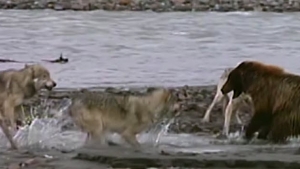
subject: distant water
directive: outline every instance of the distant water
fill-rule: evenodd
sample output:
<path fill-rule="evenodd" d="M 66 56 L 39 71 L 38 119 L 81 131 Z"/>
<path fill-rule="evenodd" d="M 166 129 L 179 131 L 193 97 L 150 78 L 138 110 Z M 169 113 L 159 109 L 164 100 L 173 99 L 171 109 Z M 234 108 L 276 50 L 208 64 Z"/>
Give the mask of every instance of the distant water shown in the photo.
<path fill-rule="evenodd" d="M 110 12 L 100 11 L 84 12 L 64 11 L 60 12 L 47 10 L 41 11 L 1 10 L 0 15 L 0 58 L 6 58 L 24 61 L 40 61 L 44 59 L 56 59 L 62 51 L 70 59 L 70 63 L 62 65 L 58 64 L 45 64 L 58 82 L 58 87 L 122 86 L 166 85 L 167 86 L 215 84 L 225 67 L 234 66 L 239 62 L 246 59 L 252 59 L 259 60 L 280 65 L 291 71 L 300 73 L 300 13 L 294 13 L 281 14 L 275 13 L 238 12 L 222 13 L 199 13 L 185 12 L 164 13 L 142 12 Z M 13 67 L 21 68 L 24 64 L 14 63 L 1 63 L 0 70 Z"/>

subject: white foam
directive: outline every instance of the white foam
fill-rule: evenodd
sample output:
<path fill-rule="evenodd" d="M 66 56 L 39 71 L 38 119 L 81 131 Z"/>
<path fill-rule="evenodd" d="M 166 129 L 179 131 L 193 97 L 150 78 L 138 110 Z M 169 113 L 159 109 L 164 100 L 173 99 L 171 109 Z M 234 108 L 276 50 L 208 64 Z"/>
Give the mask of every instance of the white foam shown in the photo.
<path fill-rule="evenodd" d="M 234 11 L 232 12 L 228 12 L 225 14 L 230 15 L 237 15 L 246 16 L 250 16 L 254 14 L 256 12 L 244 12 L 238 11 Z"/>

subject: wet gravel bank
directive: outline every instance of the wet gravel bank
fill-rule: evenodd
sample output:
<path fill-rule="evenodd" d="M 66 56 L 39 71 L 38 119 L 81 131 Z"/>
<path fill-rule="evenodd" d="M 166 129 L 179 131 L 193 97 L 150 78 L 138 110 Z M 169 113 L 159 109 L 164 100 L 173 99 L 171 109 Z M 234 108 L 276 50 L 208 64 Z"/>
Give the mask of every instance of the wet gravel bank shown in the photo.
<path fill-rule="evenodd" d="M 75 159 L 83 159 L 100 163 L 107 164 L 113 167 L 120 168 L 147 168 L 151 167 L 164 168 L 168 167 L 191 168 L 216 168 L 220 169 L 235 168 L 249 168 L 254 169 L 271 168 L 282 169 L 284 168 L 289 169 L 295 169 L 300 167 L 299 155 L 295 154 L 295 149 L 265 149 L 234 152 L 221 152 L 217 153 L 195 154 L 167 154 L 157 153 L 149 154 L 134 152 L 132 150 L 126 149 L 115 148 L 111 148 L 107 149 L 103 148 L 98 149 L 94 147 L 95 148 L 81 149 Z"/>
<path fill-rule="evenodd" d="M 20 169 L 24 168 L 47 169 L 105 169 L 119 168 L 133 169 L 144 168 L 153 169 L 157 168 L 164 169 L 197 169 L 201 168 L 220 169 L 236 168 L 241 169 L 260 169 L 264 168 L 281 169 L 299 169 L 300 165 L 299 158 L 299 154 L 295 153 L 295 148 L 282 148 L 256 149 L 250 151 L 228 152 L 197 154 L 168 154 L 159 152 L 147 153 L 135 152 L 129 149 L 117 147 L 103 148 L 94 148 L 83 148 L 71 153 L 63 153 L 56 151 L 21 150 L 17 152 L 6 151 L 2 150 L 0 152 L 1 156 L 0 161 L 1 166 L 7 169 Z"/>
<path fill-rule="evenodd" d="M 291 12 L 300 11 L 299 1 L 293 0 L 271 0 L 273 1 L 263 0 L 260 1 L 256 0 L 0 0 L 0 9 L 43 9 L 66 10 L 100 10 L 98 9 L 113 11 L 122 11 L 126 10 L 131 11 L 142 11 L 149 10 L 159 12 L 182 11 L 218 11 L 222 12 L 235 11 L 258 11 L 281 12 Z"/>

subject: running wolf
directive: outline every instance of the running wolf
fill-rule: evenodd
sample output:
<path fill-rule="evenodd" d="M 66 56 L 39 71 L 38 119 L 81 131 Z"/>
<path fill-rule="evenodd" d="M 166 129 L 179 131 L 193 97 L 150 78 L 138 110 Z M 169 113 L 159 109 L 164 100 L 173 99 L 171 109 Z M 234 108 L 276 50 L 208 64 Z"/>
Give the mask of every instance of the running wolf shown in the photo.
<path fill-rule="evenodd" d="M 135 148 L 140 148 L 140 143 L 136 140 L 136 135 L 149 127 L 153 124 L 158 122 L 164 118 L 172 118 L 179 108 L 177 101 L 177 97 L 168 89 L 162 88 L 158 88 L 146 94 L 137 96 L 129 95 L 103 94 L 89 92 L 85 92 L 71 99 L 73 100 L 69 110 L 69 113 L 76 125 L 89 135 L 88 142 L 97 140 L 102 142 L 105 141 L 104 135 L 108 132 L 112 132 L 120 134 L 125 141 Z"/>

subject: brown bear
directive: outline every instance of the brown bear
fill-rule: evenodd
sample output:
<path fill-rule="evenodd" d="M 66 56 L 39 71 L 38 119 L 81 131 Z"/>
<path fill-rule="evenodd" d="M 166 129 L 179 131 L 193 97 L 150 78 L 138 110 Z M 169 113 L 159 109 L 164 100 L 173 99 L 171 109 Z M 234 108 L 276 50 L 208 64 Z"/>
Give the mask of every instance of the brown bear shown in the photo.
<path fill-rule="evenodd" d="M 260 137 L 265 137 L 276 143 L 284 142 L 289 136 L 298 136 L 300 133 L 300 76 L 290 73 L 285 72 L 284 69 L 274 65 L 268 65 L 255 61 L 243 61 L 229 74 L 228 79 L 221 89 L 222 93 L 226 94 L 232 91 L 234 92 L 233 98 L 237 97 L 243 92 L 250 95 L 253 101 L 255 112 L 246 130 L 245 136 L 247 140 L 251 139 L 256 131 L 260 131 Z"/>

